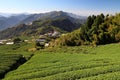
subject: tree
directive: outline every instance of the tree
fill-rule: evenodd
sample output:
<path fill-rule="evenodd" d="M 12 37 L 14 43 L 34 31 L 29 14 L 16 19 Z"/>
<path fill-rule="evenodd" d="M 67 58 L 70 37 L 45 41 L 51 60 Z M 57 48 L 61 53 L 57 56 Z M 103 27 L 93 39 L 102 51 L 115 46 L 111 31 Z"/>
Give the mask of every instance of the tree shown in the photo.
<path fill-rule="evenodd" d="M 20 43 L 22 40 L 20 38 L 16 38 L 13 40 L 14 44 Z"/>
<path fill-rule="evenodd" d="M 116 42 L 120 42 L 120 31 L 115 35 L 116 41 Z"/>
<path fill-rule="evenodd" d="M 81 26 L 79 30 L 74 31 L 70 33 L 69 33 L 63 37 L 61 37 L 58 39 L 56 40 L 58 41 L 56 45 L 60 43 L 66 45 L 71 46 L 75 46 L 85 44 L 85 45 L 87 44 L 91 44 L 95 46 L 96 45 L 107 44 L 115 42 L 119 42 L 120 40 L 120 14 L 116 14 L 115 16 L 108 16 L 110 15 L 105 16 L 102 14 L 96 16 L 92 15 L 94 16 L 89 16 L 87 20 L 86 19 L 86 23 Z"/>

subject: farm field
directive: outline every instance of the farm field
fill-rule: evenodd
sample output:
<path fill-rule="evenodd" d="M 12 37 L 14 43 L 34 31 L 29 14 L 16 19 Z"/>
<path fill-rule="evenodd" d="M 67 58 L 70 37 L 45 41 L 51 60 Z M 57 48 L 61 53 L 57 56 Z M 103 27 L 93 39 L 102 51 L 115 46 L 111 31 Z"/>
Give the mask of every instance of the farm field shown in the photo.
<path fill-rule="evenodd" d="M 18 54 L 0 54 L 0 77 L 1 79 L 4 75 L 6 73 L 11 70 L 15 69 L 16 68 L 21 64 L 25 62 L 25 59 L 23 59 L 22 55 Z"/>
<path fill-rule="evenodd" d="M 15 70 L 10 72 L 7 74 L 6 74 L 4 79 L 3 80 L 42 80 L 120 80 L 120 44 L 109 44 L 107 45 L 103 45 L 95 47 L 87 46 L 83 46 L 77 47 L 79 46 L 74 47 L 70 47 L 56 48 L 55 49 L 51 48 L 43 50 L 37 51 L 33 57 L 28 61 Z"/>
<path fill-rule="evenodd" d="M 34 47 L 34 46 L 33 42 L 32 44 L 24 43 L 23 41 L 23 43 L 11 45 L 4 45 L 0 46 L 0 54 L 20 54 L 24 56 L 27 60 L 31 57 L 31 54 L 32 56 L 34 52 L 33 51 L 29 51 L 27 50 Z"/>
<path fill-rule="evenodd" d="M 33 54 L 33 52 L 30 52 L 26 50 L 28 49 L 33 46 L 30 44 L 24 43 L 20 43 L 22 44 L 8 45 L 1 45 L 0 48 L 0 78 L 3 78 L 6 73 L 17 68 L 17 67 L 21 65 L 29 59 L 30 59 L 30 58 Z"/>

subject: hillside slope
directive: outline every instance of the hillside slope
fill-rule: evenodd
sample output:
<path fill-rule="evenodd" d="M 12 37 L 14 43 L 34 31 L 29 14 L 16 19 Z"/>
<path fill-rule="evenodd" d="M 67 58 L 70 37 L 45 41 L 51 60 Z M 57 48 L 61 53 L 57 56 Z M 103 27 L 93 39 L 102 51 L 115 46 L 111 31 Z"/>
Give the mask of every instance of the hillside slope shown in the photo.
<path fill-rule="evenodd" d="M 79 29 L 65 35 L 60 37 L 60 38 L 52 42 L 54 43 L 51 44 L 55 44 L 51 46 L 59 46 L 57 45 L 62 46 L 60 45 L 65 46 L 72 46 L 87 45 L 93 45 L 93 46 L 106 44 L 120 42 L 120 14 L 117 14 L 113 16 L 106 15 L 105 17 L 103 14 L 102 14 L 95 16 L 96 15 L 91 16 L 90 15 L 84 25 L 81 25 L 83 26 Z"/>
<path fill-rule="evenodd" d="M 5 76 L 4 80 L 12 80 L 10 79 L 17 80 L 27 79 L 36 80 L 109 80 L 113 79 L 119 80 L 120 78 L 120 61 L 119 63 L 120 57 L 119 59 L 120 53 L 119 44 L 111 44 L 107 45 L 104 45 L 96 47 L 84 46 L 68 47 L 56 48 L 52 49 L 50 48 L 46 50 L 41 51 L 41 50 L 36 52 L 36 54 L 27 62 L 21 66 L 16 70 L 12 71 Z"/>
<path fill-rule="evenodd" d="M 15 20 L 16 23 L 14 23 L 15 24 L 17 23 L 17 24 L 17 25 L 11 28 L 6 29 L 0 32 L 0 39 L 9 38 L 11 38 L 17 36 L 33 36 L 37 35 L 44 34 L 47 32 L 51 31 L 55 31 L 56 29 L 56 31 L 65 32 L 70 32 L 74 30 L 79 28 L 81 25 L 82 24 L 86 21 L 86 18 L 84 17 L 75 18 L 77 17 L 74 15 L 75 17 L 70 16 L 70 14 L 62 11 L 53 11 L 51 12 L 38 14 L 34 14 L 30 15 L 26 18 L 25 17 L 23 21 L 23 17 L 19 18 L 22 20 L 20 22 L 16 20 Z M 11 23 L 13 23 L 13 21 L 11 19 Z"/>
<path fill-rule="evenodd" d="M 0 32 L 0 39 L 8 38 L 12 38 L 18 36 L 22 36 L 20 35 L 25 36 L 35 36 L 39 35 L 37 36 L 53 31 L 66 32 L 70 32 L 74 30 L 79 28 L 81 24 L 77 24 L 72 22 L 72 21 L 67 18 L 59 18 L 57 19 L 52 19 L 42 20 L 34 21 L 31 25 L 21 24 L 16 27 L 9 28 Z"/>

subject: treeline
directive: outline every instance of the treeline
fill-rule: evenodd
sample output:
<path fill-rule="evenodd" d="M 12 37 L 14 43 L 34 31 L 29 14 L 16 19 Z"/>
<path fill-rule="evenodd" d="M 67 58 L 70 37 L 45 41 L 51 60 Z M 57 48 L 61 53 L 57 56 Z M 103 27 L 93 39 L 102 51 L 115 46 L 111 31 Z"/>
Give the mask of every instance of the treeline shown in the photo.
<path fill-rule="evenodd" d="M 68 45 L 66 46 L 72 46 L 87 45 L 94 45 L 94 46 L 103 44 L 107 44 L 111 43 L 120 42 L 120 14 L 116 14 L 115 16 L 110 15 L 106 15 L 106 16 L 102 14 L 96 16 L 95 15 L 89 16 L 85 24 L 84 25 L 83 24 L 81 28 L 70 33 L 63 35 L 59 38 L 52 42 L 52 46 L 61 45 L 59 46 L 63 45 L 62 46 Z"/>

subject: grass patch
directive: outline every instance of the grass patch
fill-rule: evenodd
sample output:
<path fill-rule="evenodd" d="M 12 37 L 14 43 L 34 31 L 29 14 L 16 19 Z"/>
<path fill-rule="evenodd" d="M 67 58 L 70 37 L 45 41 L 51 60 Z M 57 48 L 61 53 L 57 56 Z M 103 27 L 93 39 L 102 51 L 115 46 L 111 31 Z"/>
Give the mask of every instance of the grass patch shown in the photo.
<path fill-rule="evenodd" d="M 5 80 L 10 80 L 10 79 L 14 80 L 18 79 L 19 80 L 29 79 L 34 80 L 75 80 L 79 79 L 90 80 L 94 80 L 99 79 L 97 80 L 103 79 L 107 79 L 106 77 L 100 78 L 102 76 L 106 76 L 114 74 L 119 73 L 120 70 L 120 63 L 119 58 L 120 54 L 120 48 L 119 50 L 120 45 L 118 44 L 110 44 L 106 45 L 103 45 L 95 47 L 87 46 L 83 46 L 77 47 L 79 46 L 74 47 L 70 47 L 54 48 L 48 48 L 43 50 L 37 51 L 36 51 L 34 56 L 27 62 L 21 66 L 16 70 L 11 72 L 6 75 Z M 115 79 L 119 79 L 119 74 L 118 75 L 114 75 L 114 77 Z M 108 79 L 110 79 L 109 77 Z"/>

